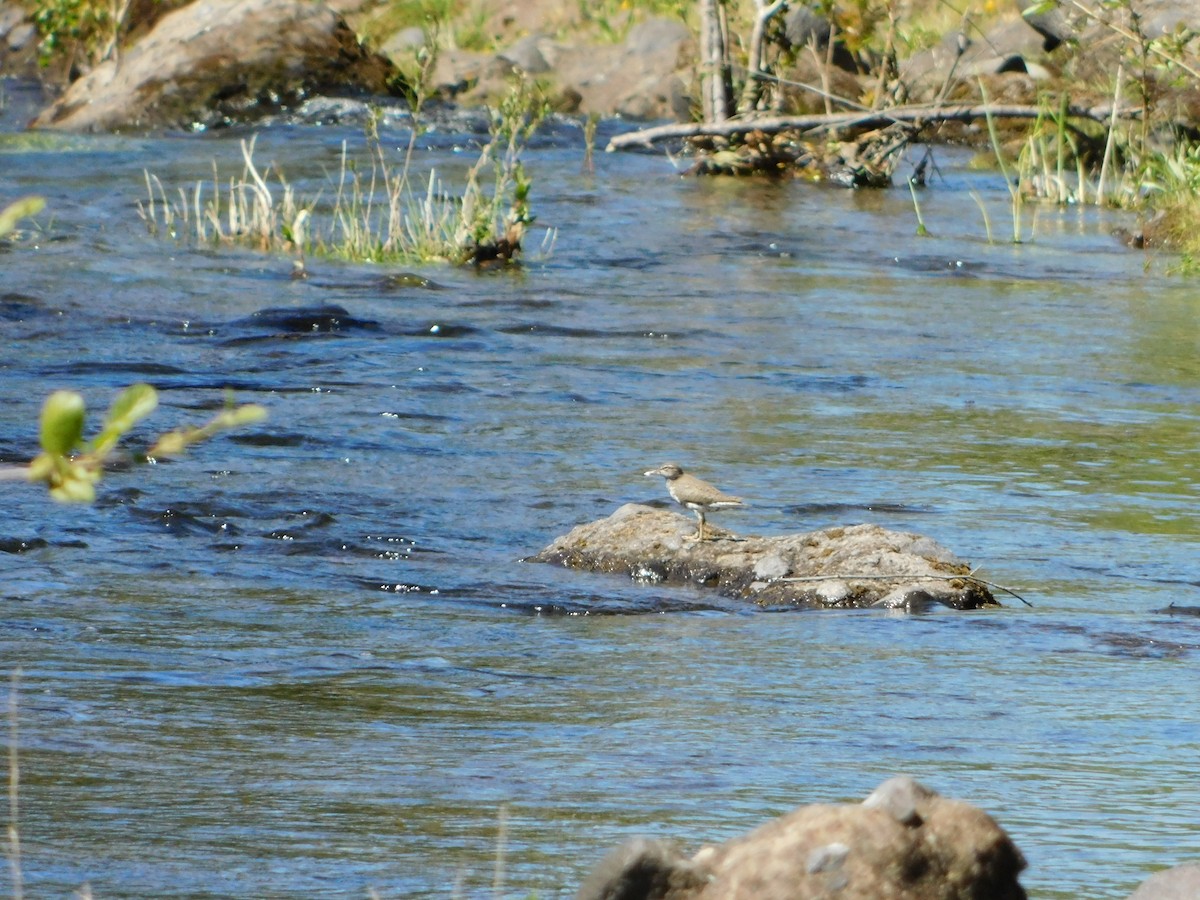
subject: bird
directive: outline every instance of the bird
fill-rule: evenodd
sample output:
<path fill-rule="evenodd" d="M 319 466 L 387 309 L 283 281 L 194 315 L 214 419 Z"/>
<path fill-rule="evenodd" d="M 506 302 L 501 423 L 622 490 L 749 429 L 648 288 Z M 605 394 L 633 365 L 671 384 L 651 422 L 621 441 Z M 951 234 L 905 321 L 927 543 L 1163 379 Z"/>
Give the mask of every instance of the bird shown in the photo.
<path fill-rule="evenodd" d="M 695 512 L 699 523 L 696 539 L 702 543 L 705 539 L 705 513 L 710 510 L 741 507 L 745 505 L 741 498 L 727 494 L 705 481 L 684 472 L 678 464 L 668 463 L 655 469 L 644 471 L 645 476 L 664 476 L 669 495 L 677 502 Z"/>

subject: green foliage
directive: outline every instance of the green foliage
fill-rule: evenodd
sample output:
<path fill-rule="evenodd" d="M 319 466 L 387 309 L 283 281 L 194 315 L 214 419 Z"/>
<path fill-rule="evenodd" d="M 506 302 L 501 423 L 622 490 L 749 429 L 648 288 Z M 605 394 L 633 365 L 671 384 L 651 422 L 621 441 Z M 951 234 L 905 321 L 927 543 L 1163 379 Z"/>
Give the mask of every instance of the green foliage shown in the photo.
<path fill-rule="evenodd" d="M 84 417 L 84 403 L 81 396 L 72 392 L 60 391 L 53 394 L 44 402 L 41 418 L 41 440 L 42 452 L 29 466 L 28 476 L 31 481 L 41 481 L 47 484 L 53 498 L 62 502 L 91 502 L 95 496 L 94 484 L 98 477 L 94 468 L 74 461 L 71 456 L 75 448 L 82 440 Z"/>
<path fill-rule="evenodd" d="M 85 412 L 84 400 L 79 394 L 67 391 L 56 391 L 44 402 L 40 423 L 40 443 L 45 453 L 56 456 L 65 456 L 71 454 L 82 441 Z"/>
<path fill-rule="evenodd" d="M 63 502 L 92 502 L 95 498 L 95 488 L 106 461 L 122 437 L 157 408 L 158 400 L 157 391 L 150 385 L 139 383 L 127 388 L 115 398 L 96 437 L 89 441 L 84 438 L 86 407 L 82 396 L 76 392 L 62 390 L 52 393 L 43 404 L 40 421 L 40 437 L 41 453 L 28 465 L 27 480 L 45 483 L 54 499 Z M 206 425 L 176 430 L 163 435 L 147 453 L 148 458 L 156 458 L 181 453 L 189 446 L 225 430 L 261 421 L 266 418 L 266 410 L 254 404 L 235 407 L 230 405 Z"/>
<path fill-rule="evenodd" d="M 29 480 L 46 482 L 53 498 L 62 502 L 91 502 L 95 497 L 95 487 L 104 461 L 120 436 L 157 405 L 157 396 L 148 385 L 138 384 L 129 388 L 115 400 L 101 432 L 93 446 L 84 448 L 85 403 L 82 396 L 75 392 L 62 390 L 53 392 L 43 404 L 40 423 L 40 442 L 42 451 L 29 466 Z M 77 456 L 73 454 L 77 449 L 85 450 Z"/>
<path fill-rule="evenodd" d="M 1186 143 L 1177 147 L 1174 152 L 1158 154 L 1145 168 L 1142 184 L 1147 205 L 1154 215 L 1154 226 L 1151 230 L 1151 240 L 1178 250 L 1181 254 L 1179 270 L 1188 274 L 1200 273 L 1200 144 Z"/>
<path fill-rule="evenodd" d="M 399 262 L 442 260 L 458 263 L 515 256 L 526 227 L 534 221 L 529 200 L 533 182 L 520 160 L 522 151 L 549 111 L 544 96 L 526 81 L 518 79 L 493 114 L 489 136 L 458 195 L 447 190 L 435 170 L 419 181 L 412 173 L 415 143 L 421 129 L 419 113 L 424 94 L 420 82 L 413 86 L 414 122 L 407 148 L 400 160 L 393 159 L 379 138 L 376 119 L 369 120 L 365 130 L 367 158 L 354 157 L 344 143 L 331 209 L 318 207 L 319 197 L 300 199 L 281 174 L 269 167 L 261 169 L 254 159 L 254 139 L 242 142 L 243 173 L 223 190 L 215 165 L 211 198 L 206 196 L 203 182 L 173 199 L 155 175 L 146 174 L 148 201 L 137 206 L 149 230 L 181 240 L 193 236 L 199 243 L 247 245 L 261 250 L 296 253 L 300 267 L 310 254 L 354 261 Z"/>
<path fill-rule="evenodd" d="M 226 408 L 207 423 L 201 426 L 191 426 L 169 432 L 161 436 L 147 452 L 147 457 L 156 458 L 178 455 L 192 445 L 208 439 L 223 431 L 230 430 L 263 421 L 267 415 L 266 410 L 261 406 L 254 404 L 235 406 L 231 402 L 227 402 Z"/>
<path fill-rule="evenodd" d="M 1020 178 L 1011 174 L 1005 161 L 1005 157 L 992 115 L 987 110 L 986 121 L 990 141 L 996 155 L 996 159 L 1010 196 L 1013 227 L 1012 243 L 1016 244 L 1021 243 L 1021 215 L 1023 194 L 1020 189 Z M 988 105 L 988 95 L 981 80 L 979 86 L 985 106 L 985 112 Z"/>
<path fill-rule="evenodd" d="M 80 57 L 92 66 L 114 54 L 125 26 L 132 0 L 43 0 L 33 3 L 26 1 L 32 8 L 34 23 L 40 35 L 39 58 L 42 65 L 48 65 L 56 59 L 65 58 L 68 67 Z"/>
<path fill-rule="evenodd" d="M 153 387 L 143 383 L 139 383 L 129 387 L 115 398 L 111 406 L 101 431 L 92 442 L 93 453 L 106 455 L 112 450 L 123 435 L 134 427 L 136 423 L 154 411 L 158 403 L 157 393 Z"/>
<path fill-rule="evenodd" d="M 16 230 L 17 223 L 22 219 L 36 215 L 44 208 L 45 202 L 42 197 L 32 196 L 17 200 L 0 210 L 0 239 Z"/>

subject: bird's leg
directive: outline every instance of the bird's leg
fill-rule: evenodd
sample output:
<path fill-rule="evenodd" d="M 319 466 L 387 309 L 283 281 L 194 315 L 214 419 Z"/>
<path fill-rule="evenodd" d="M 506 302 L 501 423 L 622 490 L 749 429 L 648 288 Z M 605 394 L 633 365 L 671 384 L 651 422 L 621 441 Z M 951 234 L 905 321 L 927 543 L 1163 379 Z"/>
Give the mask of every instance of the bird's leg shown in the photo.
<path fill-rule="evenodd" d="M 698 542 L 703 542 L 705 539 L 704 533 L 705 527 L 705 515 L 703 509 L 697 509 L 696 512 L 699 524 L 698 531 Z"/>

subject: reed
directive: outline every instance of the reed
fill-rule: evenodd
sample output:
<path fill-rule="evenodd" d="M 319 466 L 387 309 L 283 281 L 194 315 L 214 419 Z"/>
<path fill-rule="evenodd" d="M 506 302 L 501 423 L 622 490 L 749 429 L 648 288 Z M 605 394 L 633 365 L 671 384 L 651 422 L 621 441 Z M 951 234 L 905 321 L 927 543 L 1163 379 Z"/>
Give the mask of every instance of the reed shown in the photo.
<path fill-rule="evenodd" d="M 422 176 L 414 174 L 414 148 L 421 124 L 415 120 L 408 143 L 399 159 L 394 159 L 378 136 L 378 119 L 370 118 L 365 129 L 365 156 L 353 152 L 348 141 L 343 143 L 338 169 L 331 178 L 332 203 L 321 204 L 322 193 L 303 199 L 276 166 L 261 166 L 255 156 L 256 137 L 241 142 L 243 169 L 223 184 L 215 162 L 210 190 L 202 181 L 189 190 L 168 191 L 156 175 L 145 173 L 147 201 L 138 203 L 138 211 L 150 233 L 202 244 L 247 246 L 260 251 L 294 254 L 301 267 L 308 256 L 377 263 L 406 263 L 442 260 L 454 263 L 510 260 L 520 252 L 521 240 L 533 219 L 529 199 L 532 182 L 521 161 L 522 152 L 544 117 L 547 107 L 538 93 L 524 81 L 517 81 L 493 113 L 488 138 L 456 193 L 435 169 Z"/>
<path fill-rule="evenodd" d="M 922 214 L 918 200 L 916 189 L 913 180 L 909 179 L 908 184 L 913 204 L 917 224 L 916 235 L 924 237 L 929 235 Z"/>
<path fill-rule="evenodd" d="M 1022 204 L 1022 195 L 1019 178 L 1011 173 L 1005 159 L 1005 155 L 997 132 L 994 118 L 987 109 L 989 102 L 986 89 L 981 79 L 979 87 L 984 103 L 989 137 L 999 168 L 1009 194 L 1013 228 L 1012 243 L 1017 244 L 1022 242 L 1021 216 Z"/>

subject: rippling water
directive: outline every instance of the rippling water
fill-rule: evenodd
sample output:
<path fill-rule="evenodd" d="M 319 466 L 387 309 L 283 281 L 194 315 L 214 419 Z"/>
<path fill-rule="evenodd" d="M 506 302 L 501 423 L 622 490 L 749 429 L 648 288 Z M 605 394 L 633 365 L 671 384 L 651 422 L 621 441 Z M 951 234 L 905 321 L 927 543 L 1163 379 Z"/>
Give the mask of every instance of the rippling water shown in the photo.
<path fill-rule="evenodd" d="M 598 155 L 595 175 L 584 174 L 579 130 L 558 126 L 527 155 L 539 224 L 559 229 L 554 253 L 518 272 L 484 273 L 428 266 L 405 280 L 390 268 L 311 261 L 308 281 L 290 280 L 288 259 L 180 246 L 148 236 L 136 214 L 145 167 L 180 186 L 238 164 L 237 136 L 49 139 L 11 131 L 0 142 L 3 197 L 38 191 L 50 202 L 36 241 L 0 249 L 0 459 L 29 458 L 41 399 L 55 387 L 79 388 L 98 411 L 120 387 L 142 379 L 161 389 L 163 406 L 134 438 L 209 416 L 228 388 L 271 409 L 270 422 L 152 468 L 110 471 L 92 508 L 53 506 L 39 490 L 7 485 L 0 535 L 0 658 L 18 677 L 22 861 L 29 894 L 60 897 L 87 881 L 96 897 L 475 896 L 491 894 L 498 849 L 504 855 L 502 896 L 568 896 L 596 857 L 628 835 L 723 840 L 804 802 L 859 800 L 887 776 L 905 772 L 995 814 L 1031 862 L 1024 881 L 1035 898 L 1121 898 L 1153 870 L 1197 856 L 1200 620 L 1155 612 L 1173 603 L 1197 606 L 1195 453 L 1200 382 L 1195 286 L 1168 273 L 1169 260 L 1125 252 L 1109 234 L 1119 219 L 1096 209 L 1043 210 L 1025 223 L 1026 244 L 989 244 L 971 189 L 985 198 L 996 235 L 1010 233 L 1004 183 L 941 149 L 942 176 L 920 199 L 933 238 L 918 238 L 908 192 L 858 193 L 803 184 L 680 179 L 661 155 Z M 520 563 L 570 526 L 664 494 L 641 470 L 673 458 L 754 504 L 718 518 L 741 532 L 778 533 L 866 521 L 929 534 L 1035 604 L 979 613 L 743 613 L 710 610 L 704 593 Z M 354 129 L 278 127 L 260 137 L 259 154 L 316 183 Z M 453 173 L 469 136 L 435 134 L 421 161 Z"/>

